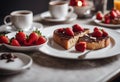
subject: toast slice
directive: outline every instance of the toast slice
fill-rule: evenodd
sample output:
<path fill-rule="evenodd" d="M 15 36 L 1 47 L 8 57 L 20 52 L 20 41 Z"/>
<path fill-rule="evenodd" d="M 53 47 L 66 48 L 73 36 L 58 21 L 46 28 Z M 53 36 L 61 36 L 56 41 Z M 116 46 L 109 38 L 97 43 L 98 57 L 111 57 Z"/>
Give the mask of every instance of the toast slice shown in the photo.
<path fill-rule="evenodd" d="M 90 34 L 88 34 L 84 35 L 84 36 L 79 38 L 78 42 L 86 42 L 86 47 L 87 45 L 86 49 L 93 50 L 95 50 L 107 47 L 110 43 L 110 37 L 109 36 L 101 37 L 94 37 Z"/>
<path fill-rule="evenodd" d="M 85 34 L 89 33 L 89 29 L 84 29 L 84 31 L 82 32 L 74 32 L 74 36 L 69 36 L 62 33 L 60 33 L 59 34 L 58 29 L 56 29 L 53 34 L 53 40 L 61 46 L 66 49 L 69 49 L 73 47 L 73 45 L 74 47 L 77 42 L 79 38 L 79 37 L 83 37 Z"/>

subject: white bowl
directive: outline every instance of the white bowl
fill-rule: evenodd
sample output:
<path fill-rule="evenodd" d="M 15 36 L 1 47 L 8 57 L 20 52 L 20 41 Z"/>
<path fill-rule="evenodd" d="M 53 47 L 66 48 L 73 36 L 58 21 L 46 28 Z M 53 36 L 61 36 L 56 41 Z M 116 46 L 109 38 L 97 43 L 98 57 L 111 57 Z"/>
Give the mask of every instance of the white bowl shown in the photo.
<path fill-rule="evenodd" d="M 87 12 L 91 10 L 93 4 L 91 4 L 93 3 L 89 1 L 89 3 L 87 0 L 88 5 L 86 6 L 74 6 L 74 11 L 78 16 L 79 17 L 83 17 Z"/>

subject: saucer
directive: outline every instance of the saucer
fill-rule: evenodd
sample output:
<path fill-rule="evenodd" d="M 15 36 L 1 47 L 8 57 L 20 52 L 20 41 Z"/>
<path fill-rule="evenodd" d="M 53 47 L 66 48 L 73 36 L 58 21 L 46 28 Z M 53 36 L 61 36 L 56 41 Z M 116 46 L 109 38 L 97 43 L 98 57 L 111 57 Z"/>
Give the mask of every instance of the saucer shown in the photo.
<path fill-rule="evenodd" d="M 26 70 L 26 69 L 31 67 L 33 61 L 31 57 L 25 54 L 21 53 L 14 52 L 10 52 L 11 53 L 16 56 L 18 57 L 13 61 L 15 62 L 7 62 L 6 64 L 6 60 L 0 60 L 1 61 L 0 64 L 0 75 L 4 75 L 13 74 Z M 0 55 L 3 54 L 8 53 L 9 55 L 9 52 L 5 52 L 1 52 L 3 53 L 0 53 Z"/>
<path fill-rule="evenodd" d="M 45 11 L 47 12 L 43 12 L 40 16 L 41 19 L 48 22 L 69 22 L 73 21 L 77 19 L 77 15 L 74 13 L 73 13 L 65 18 L 63 19 L 56 19 L 52 18 L 49 11 Z"/>
<path fill-rule="evenodd" d="M 1 32 L 5 32 L 8 33 L 6 32 L 10 33 L 8 32 L 19 31 L 16 29 L 12 26 L 5 25 L 1 25 L 0 28 L 0 32 L 3 33 Z M 28 29 L 24 31 L 32 31 L 37 29 L 42 30 L 43 29 L 43 25 L 41 23 L 33 22 L 33 25 Z"/>

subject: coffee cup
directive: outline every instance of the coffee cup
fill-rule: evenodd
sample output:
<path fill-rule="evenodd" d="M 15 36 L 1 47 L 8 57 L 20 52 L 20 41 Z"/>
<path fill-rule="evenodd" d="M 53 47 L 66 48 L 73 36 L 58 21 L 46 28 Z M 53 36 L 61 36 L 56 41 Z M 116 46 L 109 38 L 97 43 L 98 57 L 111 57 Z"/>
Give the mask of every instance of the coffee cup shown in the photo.
<path fill-rule="evenodd" d="M 64 1 L 53 1 L 49 2 L 49 10 L 52 17 L 52 18 L 59 19 L 64 19 L 68 16 L 72 14 L 74 10 L 73 7 L 69 6 L 68 2 Z"/>
<path fill-rule="evenodd" d="M 32 11 L 26 10 L 17 10 L 19 11 L 14 11 L 10 13 L 10 15 L 5 16 L 4 20 L 4 24 L 7 25 L 8 25 L 16 29 L 17 30 L 21 30 L 25 31 L 31 28 L 31 27 L 33 23 L 33 15 Z M 9 18 L 9 23 L 8 21 Z"/>

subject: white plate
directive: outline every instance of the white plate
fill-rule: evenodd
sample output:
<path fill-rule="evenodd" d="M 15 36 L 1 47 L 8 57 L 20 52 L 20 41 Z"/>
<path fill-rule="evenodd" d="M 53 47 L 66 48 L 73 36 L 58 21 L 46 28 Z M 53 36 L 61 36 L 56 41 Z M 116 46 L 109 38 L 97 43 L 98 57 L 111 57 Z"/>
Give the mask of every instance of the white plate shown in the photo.
<path fill-rule="evenodd" d="M 64 19 L 56 19 L 52 18 L 49 11 L 48 11 L 41 13 L 40 18 L 45 21 L 52 22 L 69 22 L 73 21 L 77 19 L 77 15 L 74 13 L 73 13 L 69 16 Z"/>
<path fill-rule="evenodd" d="M 116 28 L 120 28 L 120 24 L 107 24 L 103 23 L 99 20 L 96 19 L 96 16 L 93 16 L 93 21 L 97 24 L 105 27 Z"/>
<path fill-rule="evenodd" d="M 6 60 L 0 60 L 1 61 L 0 64 L 1 64 L 3 65 L 0 65 L 0 74 L 6 75 L 7 74 L 13 74 L 23 71 L 28 68 L 30 68 L 31 64 L 32 66 L 32 62 L 33 62 L 31 57 L 25 54 L 21 53 L 17 53 L 11 52 L 12 54 L 18 57 L 18 58 L 15 59 L 14 62 L 10 62 L 6 63 Z M 11 53 L 9 52 L 4 52 L 0 53 L 0 55 L 4 53 Z M 3 64 L 1 63 L 5 63 Z"/>
<path fill-rule="evenodd" d="M 5 25 L 1 25 L 0 28 L 0 32 L 9 32 L 18 31 L 13 27 Z M 41 23 L 33 22 L 33 23 L 32 27 L 27 31 L 32 31 L 36 29 L 38 29 L 42 30 L 43 29 L 43 25 Z"/>
<path fill-rule="evenodd" d="M 47 36 L 49 39 L 48 43 L 46 45 L 39 49 L 40 51 L 48 55 L 60 58 L 75 59 L 79 59 L 77 58 L 88 51 L 87 49 L 86 52 L 83 53 L 75 51 L 75 48 L 74 47 L 68 50 L 66 50 L 54 42 L 52 38 L 53 31 L 58 28 L 65 27 L 70 27 L 73 25 L 56 25 L 58 26 L 53 26 L 49 28 L 47 28 L 43 30 L 43 34 Z M 93 51 L 92 51 L 86 55 L 87 56 L 83 59 L 96 59 L 105 58 L 117 55 L 120 53 L 120 38 L 117 37 L 120 37 L 120 33 L 117 32 L 109 29 L 104 28 L 109 34 L 111 38 L 111 42 L 109 46 L 105 48 Z M 91 30 L 96 26 L 85 25 L 81 25 L 82 27 L 91 29 Z"/>
<path fill-rule="evenodd" d="M 4 45 L 10 49 L 18 51 L 32 51 L 37 50 L 43 46 L 48 42 L 46 40 L 46 42 L 40 45 L 30 46 L 14 46 L 6 44 L 2 44 Z M 9 39 L 13 38 L 16 34 L 18 32 L 12 32 L 5 35 L 8 36 Z M 30 34 L 30 32 L 25 32 L 26 34 Z M 48 40 L 48 39 L 47 38 L 47 40 Z"/>

